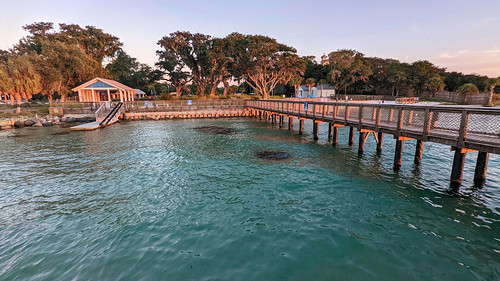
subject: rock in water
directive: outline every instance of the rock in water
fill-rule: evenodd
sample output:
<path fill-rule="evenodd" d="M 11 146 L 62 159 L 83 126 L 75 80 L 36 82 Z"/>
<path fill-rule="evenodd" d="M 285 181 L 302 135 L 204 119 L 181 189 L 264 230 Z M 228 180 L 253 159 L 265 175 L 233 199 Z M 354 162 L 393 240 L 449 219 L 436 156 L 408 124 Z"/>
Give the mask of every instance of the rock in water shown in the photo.
<path fill-rule="evenodd" d="M 36 123 L 31 119 L 27 119 L 29 120 L 24 121 L 24 125 L 27 126 L 32 126 Z"/>
<path fill-rule="evenodd" d="M 195 127 L 194 129 L 201 132 L 205 133 L 218 135 L 219 134 L 229 134 L 235 132 L 235 130 L 231 128 L 228 128 L 216 126 L 203 126 L 201 127 Z"/>
<path fill-rule="evenodd" d="M 38 121 L 39 122 L 37 122 L 32 126 L 35 127 L 41 127 L 44 125 L 42 123 Z"/>
<path fill-rule="evenodd" d="M 258 158 L 270 160 L 283 160 L 291 157 L 291 156 L 288 152 L 282 151 L 272 151 L 267 150 L 263 151 L 257 151 L 253 154 Z"/>
<path fill-rule="evenodd" d="M 21 128 L 25 127 L 25 126 L 24 122 L 20 121 L 15 121 L 14 126 L 16 128 Z"/>

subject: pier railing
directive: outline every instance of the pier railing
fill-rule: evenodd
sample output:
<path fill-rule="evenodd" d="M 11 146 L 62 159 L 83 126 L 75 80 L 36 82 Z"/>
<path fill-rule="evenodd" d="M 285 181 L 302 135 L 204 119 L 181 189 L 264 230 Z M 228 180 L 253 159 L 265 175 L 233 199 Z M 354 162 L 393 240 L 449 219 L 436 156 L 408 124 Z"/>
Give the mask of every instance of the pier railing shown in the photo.
<path fill-rule="evenodd" d="M 404 137 L 447 144 L 457 148 L 465 148 L 500 154 L 500 110 L 491 108 L 447 106 L 433 106 L 390 104 L 376 104 L 341 102 L 307 102 L 280 100 L 254 100 L 246 102 L 249 108 L 269 111 L 280 114 L 285 114 L 298 117 L 348 126 L 372 131 L 392 134 L 396 137 Z"/>

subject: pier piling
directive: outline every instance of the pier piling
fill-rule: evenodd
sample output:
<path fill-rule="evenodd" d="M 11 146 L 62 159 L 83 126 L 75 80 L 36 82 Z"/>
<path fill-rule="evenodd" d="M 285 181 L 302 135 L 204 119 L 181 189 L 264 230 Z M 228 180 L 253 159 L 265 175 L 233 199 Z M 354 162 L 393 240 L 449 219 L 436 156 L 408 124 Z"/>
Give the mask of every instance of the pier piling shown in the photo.
<path fill-rule="evenodd" d="M 423 148 L 423 141 L 419 140 L 417 140 L 416 147 L 415 155 L 414 159 L 414 163 L 415 165 L 419 165 L 421 164 Z"/>
<path fill-rule="evenodd" d="M 462 178 L 465 161 L 465 157 L 466 155 L 465 151 L 462 150 L 464 149 L 456 148 L 455 149 L 454 158 L 450 180 L 452 185 L 460 185 L 462 182 Z"/>
<path fill-rule="evenodd" d="M 376 149 L 377 153 L 381 153 L 383 146 L 383 134 L 382 132 L 378 132 L 377 135 L 377 147 Z"/>
<path fill-rule="evenodd" d="M 399 137 L 396 141 L 395 155 L 394 158 L 394 169 L 398 171 L 402 164 L 402 157 L 404 144 L 404 140 L 400 138 Z"/>
<path fill-rule="evenodd" d="M 489 156 L 489 153 L 485 152 L 478 152 L 478 154 L 475 171 L 474 177 L 474 181 L 475 185 L 481 186 L 485 181 L 487 173 L 487 169 Z"/>
<path fill-rule="evenodd" d="M 318 140 L 319 139 L 318 126 L 319 122 L 318 122 L 315 120 L 313 120 L 313 136 L 314 140 Z"/>
<path fill-rule="evenodd" d="M 336 145 L 338 142 L 338 127 L 334 126 L 333 128 L 332 141 L 332 145 L 335 146 L 336 146 Z"/>
<path fill-rule="evenodd" d="M 367 137 L 369 133 L 361 131 L 359 134 L 359 140 L 358 151 L 358 155 L 362 155 L 364 151 L 364 145 L 366 141 Z"/>
<path fill-rule="evenodd" d="M 354 127 L 349 127 L 349 139 L 348 144 L 351 145 L 353 144 L 354 140 Z"/>

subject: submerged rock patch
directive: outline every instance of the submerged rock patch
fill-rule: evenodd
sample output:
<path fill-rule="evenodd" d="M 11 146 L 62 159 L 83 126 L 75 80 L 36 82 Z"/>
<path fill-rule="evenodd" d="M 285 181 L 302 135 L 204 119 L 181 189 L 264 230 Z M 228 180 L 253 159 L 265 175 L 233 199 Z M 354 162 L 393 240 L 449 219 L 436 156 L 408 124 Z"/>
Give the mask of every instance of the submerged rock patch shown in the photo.
<path fill-rule="evenodd" d="M 50 134 L 52 135 L 67 135 L 71 133 L 69 132 L 57 132 L 55 133 Z"/>
<path fill-rule="evenodd" d="M 283 160 L 291 157 L 291 154 L 287 152 L 283 151 L 275 151 L 265 150 L 263 151 L 257 151 L 253 154 L 258 158 L 272 160 Z"/>
<path fill-rule="evenodd" d="M 216 126 L 203 126 L 201 127 L 196 127 L 193 129 L 204 133 L 205 133 L 217 135 L 220 134 L 229 134 L 235 132 L 235 130 L 231 128 L 228 128 Z"/>

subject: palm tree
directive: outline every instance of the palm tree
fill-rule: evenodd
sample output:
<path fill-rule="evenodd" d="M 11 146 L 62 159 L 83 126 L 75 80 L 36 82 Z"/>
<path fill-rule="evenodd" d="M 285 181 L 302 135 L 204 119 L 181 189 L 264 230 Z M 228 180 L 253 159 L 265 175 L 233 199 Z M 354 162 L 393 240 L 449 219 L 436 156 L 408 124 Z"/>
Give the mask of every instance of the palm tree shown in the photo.
<path fill-rule="evenodd" d="M 289 85 L 294 87 L 295 91 L 295 97 L 299 96 L 298 95 L 298 89 L 302 83 L 302 80 L 304 80 L 300 77 L 294 77 L 290 80 Z"/>
<path fill-rule="evenodd" d="M 323 89 L 324 84 L 328 83 L 327 82 L 325 79 L 321 79 L 317 82 L 320 84 L 321 88 L 321 94 L 319 95 L 324 96 L 322 95 Z"/>
<path fill-rule="evenodd" d="M 313 78 L 307 78 L 305 81 L 305 83 L 309 90 L 309 96 L 311 95 L 311 91 L 312 87 L 314 87 L 316 84 L 316 80 Z"/>

